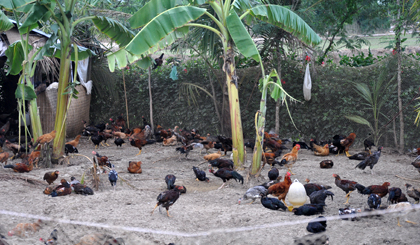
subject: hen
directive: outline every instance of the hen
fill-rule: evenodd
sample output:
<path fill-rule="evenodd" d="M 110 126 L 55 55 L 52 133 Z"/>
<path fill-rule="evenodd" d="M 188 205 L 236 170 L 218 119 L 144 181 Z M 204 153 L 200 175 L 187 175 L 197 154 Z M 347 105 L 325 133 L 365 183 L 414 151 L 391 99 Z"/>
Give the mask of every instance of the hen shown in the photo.
<path fill-rule="evenodd" d="M 227 151 L 232 151 L 232 138 L 228 138 L 223 136 L 217 136 L 218 139 L 222 145 L 223 151 L 224 149 L 224 155 L 223 155 L 224 157 L 227 153 Z"/>
<path fill-rule="evenodd" d="M 74 146 L 69 144 L 66 144 L 65 147 L 65 154 L 67 157 L 69 153 L 78 153 L 78 149 Z"/>
<path fill-rule="evenodd" d="M 396 187 L 393 187 L 388 189 L 389 194 L 388 198 L 388 202 L 392 203 L 390 204 L 395 204 L 401 202 L 408 202 L 408 200 L 405 195 L 400 188 Z"/>
<path fill-rule="evenodd" d="M 79 143 L 79 141 L 81 137 L 81 135 L 77 135 L 75 139 L 66 143 L 66 145 L 71 145 L 75 147 L 77 147 Z"/>
<path fill-rule="evenodd" d="M 115 137 L 114 142 L 117 147 L 119 146 L 122 147 L 122 146 L 125 142 L 124 139 L 123 139 L 119 137 Z"/>
<path fill-rule="evenodd" d="M 268 198 L 266 194 L 265 196 L 262 192 L 261 195 L 261 204 L 266 208 L 273 210 L 277 210 L 282 209 L 284 212 L 287 208 L 284 203 L 276 198 Z"/>
<path fill-rule="evenodd" d="M 44 174 L 43 180 L 44 180 L 50 185 L 58 178 L 59 172 L 57 169 L 56 171 L 52 172 L 48 172 Z"/>
<path fill-rule="evenodd" d="M 270 181 L 272 180 L 276 180 L 279 176 L 279 170 L 277 168 L 273 167 L 272 167 L 270 171 L 268 173 L 268 177 Z"/>
<path fill-rule="evenodd" d="M 206 173 L 198 168 L 194 166 L 193 165 L 193 170 L 196 177 L 196 181 L 204 181 L 209 182 L 209 180 L 206 176 Z"/>
<path fill-rule="evenodd" d="M 216 158 L 218 159 L 210 160 L 209 163 L 209 167 L 224 168 L 228 168 L 233 169 L 234 164 L 232 160 L 228 159 Z"/>
<path fill-rule="evenodd" d="M 303 215 L 308 216 L 317 214 L 321 214 L 324 212 L 323 205 L 315 204 L 305 204 L 297 208 L 293 208 L 292 211 L 296 215 Z"/>
<path fill-rule="evenodd" d="M 160 211 L 160 206 L 162 206 L 166 208 L 167 216 L 170 217 L 171 217 L 169 214 L 169 207 L 173 205 L 178 199 L 181 194 L 181 193 L 180 189 L 176 188 L 175 189 L 169 190 L 163 192 L 158 195 L 157 200 L 158 201 L 156 205 L 152 211 L 151 213 L 152 215 L 154 211 L 159 205 L 159 209 Z"/>
<path fill-rule="evenodd" d="M 360 152 L 350 156 L 351 157 L 347 157 L 351 160 L 365 160 L 370 154 L 369 152 L 363 151 L 365 152 Z"/>
<path fill-rule="evenodd" d="M 368 151 L 370 156 L 371 153 L 371 147 L 376 145 L 370 140 L 369 139 L 365 139 L 364 142 L 365 151 L 367 152 Z"/>
<path fill-rule="evenodd" d="M 351 156 L 350 155 L 348 152 L 350 147 L 350 145 L 351 147 L 354 142 L 356 137 L 356 134 L 354 133 L 350 133 L 347 137 L 341 140 L 340 139 L 340 144 L 344 147 L 344 151 L 347 157 Z"/>
<path fill-rule="evenodd" d="M 96 150 L 98 148 L 100 143 L 104 140 L 103 136 L 98 133 L 99 132 L 94 132 L 94 133 L 91 137 L 91 141 L 94 143 L 95 147 Z"/>
<path fill-rule="evenodd" d="M 343 204 L 348 204 L 351 192 L 352 192 L 357 189 L 359 191 L 361 191 L 366 188 L 362 185 L 357 183 L 357 182 L 349 180 L 342 180 L 339 175 L 335 174 L 333 174 L 334 179 L 335 178 L 335 185 L 347 193 L 346 194 L 347 199 L 345 203 Z"/>
<path fill-rule="evenodd" d="M 379 195 L 375 194 L 370 194 L 367 201 L 368 205 L 370 209 L 378 209 L 380 207 L 381 203 L 381 197 Z"/>
<path fill-rule="evenodd" d="M 283 156 L 280 161 L 281 166 L 282 165 L 286 165 L 288 167 L 288 171 L 293 175 L 295 174 L 290 169 L 296 161 L 298 157 L 298 152 L 300 148 L 300 145 L 298 144 L 296 144 L 293 148 L 291 152 L 284 155 Z"/>
<path fill-rule="evenodd" d="M 94 194 L 93 190 L 89 187 L 80 183 L 80 182 L 75 179 L 75 177 L 71 177 L 71 182 L 70 184 L 72 188 L 76 194 L 87 195 L 92 195 Z"/>
<path fill-rule="evenodd" d="M 147 140 L 146 140 L 150 132 L 150 128 L 147 124 L 144 129 L 136 128 L 133 130 L 133 134 L 129 137 L 129 141 L 131 145 L 138 148 L 139 149 L 139 153 L 136 156 L 141 154 L 142 148 L 144 146 L 147 144 Z"/>
<path fill-rule="evenodd" d="M 326 230 L 327 225 L 327 221 L 324 216 L 319 216 L 319 217 L 315 219 L 310 221 L 307 226 L 306 228 L 308 232 L 314 233 L 318 233 L 323 232 Z"/>
<path fill-rule="evenodd" d="M 315 144 L 313 144 L 313 147 L 314 155 L 319 156 L 328 156 L 329 154 L 329 146 L 330 145 L 326 144 L 323 146 L 319 146 Z"/>
<path fill-rule="evenodd" d="M 332 201 L 333 199 L 334 194 L 331 192 L 327 190 L 323 189 L 312 193 L 309 197 L 310 198 L 310 202 L 311 204 L 315 204 L 326 205 L 325 202 L 326 199 L 329 195 L 331 198 Z"/>
<path fill-rule="evenodd" d="M 57 229 L 54 229 L 51 233 L 48 239 L 46 240 L 45 240 L 42 238 L 40 238 L 40 241 L 44 243 L 46 245 L 57 245 L 57 238 L 58 240 L 57 233 L 58 233 Z"/>
<path fill-rule="evenodd" d="M 285 201 L 286 196 L 288 192 L 289 188 L 292 183 L 289 172 L 288 171 L 285 177 L 283 182 L 280 182 L 270 186 L 268 189 L 268 194 L 278 197 L 278 199 L 283 201 L 287 208 L 287 205 Z"/>
<path fill-rule="evenodd" d="M 111 169 L 108 174 L 108 178 L 112 187 L 113 187 L 114 191 L 115 191 L 118 178 L 118 173 L 115 169 L 113 164 Z"/>
<path fill-rule="evenodd" d="M 64 179 L 63 178 L 60 182 L 60 183 L 61 184 L 54 188 L 54 189 L 51 194 L 52 198 L 53 197 L 61 196 L 70 195 L 72 191 L 70 184 Z"/>
<path fill-rule="evenodd" d="M 252 204 L 256 199 L 261 197 L 261 195 L 266 196 L 268 191 L 265 187 L 261 186 L 255 186 L 253 187 L 248 189 L 244 195 L 243 196 L 243 197 L 238 199 L 238 204 L 242 204 L 240 203 L 244 200 L 252 199 L 251 203 L 248 204 Z"/>
<path fill-rule="evenodd" d="M 420 189 L 412 186 L 412 185 L 407 183 L 406 185 L 405 183 L 407 194 L 408 196 L 414 199 L 416 204 L 418 204 L 420 199 Z"/>
<path fill-rule="evenodd" d="M 18 163 L 9 165 L 5 165 L 4 168 L 12 168 L 14 172 L 22 173 L 27 172 L 29 172 L 33 170 L 33 162 L 28 160 L 28 158 L 24 158 L 23 160 L 22 158 L 22 163 Z"/>
<path fill-rule="evenodd" d="M 5 146 L 11 151 L 12 151 L 15 157 L 18 153 L 22 153 L 29 152 L 30 144 L 29 145 L 21 144 L 22 145 L 11 143 L 10 141 L 6 140 L 5 142 Z"/>
<path fill-rule="evenodd" d="M 7 152 L 2 152 L 4 153 L 0 153 L 0 163 L 7 164 L 7 162 L 9 158 L 9 153 Z"/>
<path fill-rule="evenodd" d="M 398 223 L 396 224 L 400 227 L 401 227 L 400 220 L 400 216 L 404 216 L 405 221 L 408 223 L 416 225 L 417 223 L 407 220 L 407 216 L 410 212 L 414 212 L 417 210 L 413 208 L 413 206 L 408 202 L 401 202 L 399 203 L 388 206 L 388 209 L 392 211 L 396 210 L 399 211 L 394 213 L 395 216 L 396 214 Z"/>
<path fill-rule="evenodd" d="M 358 168 L 363 170 L 368 166 L 369 166 L 371 170 L 371 174 L 373 174 L 373 168 L 375 164 L 377 164 L 378 161 L 381 155 L 381 150 L 384 148 L 382 147 L 378 147 L 378 151 L 374 152 L 373 154 L 369 156 L 364 160 L 358 164 L 355 168 Z"/>
<path fill-rule="evenodd" d="M 306 179 L 307 184 L 304 185 L 304 186 L 307 196 L 309 196 L 314 192 L 321 190 L 331 189 L 333 187 L 329 186 L 326 186 L 314 183 L 309 183 L 309 179 Z"/>
<path fill-rule="evenodd" d="M 33 145 L 34 149 L 37 149 L 38 144 L 40 144 L 42 145 L 50 143 L 55 138 L 56 134 L 56 130 L 54 130 L 49 133 L 39 136 Z"/>
<path fill-rule="evenodd" d="M 228 168 L 221 168 L 216 171 L 216 173 L 213 169 L 209 169 L 209 172 L 213 173 L 215 176 L 220 178 L 223 180 L 223 184 L 217 189 L 220 189 L 224 187 L 227 181 L 228 181 L 231 179 L 235 179 L 235 181 L 238 181 L 242 183 L 242 185 L 244 180 L 243 178 L 240 174 L 233 170 Z"/>
<path fill-rule="evenodd" d="M 220 158 L 222 156 L 220 150 L 216 153 L 214 153 L 203 156 L 204 160 L 210 161 L 213 160 Z"/>
<path fill-rule="evenodd" d="M 416 158 L 411 164 L 416 168 L 419 173 L 420 173 L 420 155 L 416 157 Z M 418 154 L 420 154 L 420 148 L 418 148 L 417 151 Z"/>
<path fill-rule="evenodd" d="M 267 163 L 272 166 L 276 163 L 275 158 L 279 157 L 282 153 L 282 150 L 280 149 L 273 153 L 271 152 L 263 152 L 262 155 L 263 166 L 261 167 L 264 167 L 266 163 Z"/>
<path fill-rule="evenodd" d="M 358 190 L 360 193 L 364 195 L 375 194 L 379 195 L 381 198 L 387 195 L 388 193 L 388 188 L 390 185 L 390 183 L 389 182 L 385 182 L 381 185 L 372 185 L 359 190 L 358 188 Z"/>
<path fill-rule="evenodd" d="M 26 237 L 27 233 L 33 233 L 37 231 L 41 228 L 42 224 L 42 222 L 41 220 L 37 220 L 37 222 L 31 223 L 19 223 L 18 225 L 8 232 L 8 236 L 12 236 L 15 235 L 21 237 Z"/>
<path fill-rule="evenodd" d="M 142 173 L 142 169 L 141 166 L 142 162 L 140 161 L 136 162 L 132 161 L 129 161 L 129 165 L 127 169 L 129 173 Z"/>
<path fill-rule="evenodd" d="M 332 160 L 323 160 L 325 161 L 321 161 L 320 164 L 320 168 L 332 168 L 334 164 Z"/>
<path fill-rule="evenodd" d="M 97 159 L 97 162 L 98 166 L 103 167 L 103 166 L 107 166 L 107 167 L 111 168 L 112 166 L 108 158 L 109 157 L 98 155 L 100 154 L 94 151 L 92 151 L 92 154 L 96 156 L 96 158 L 94 158 L 94 161 L 95 163 Z"/>

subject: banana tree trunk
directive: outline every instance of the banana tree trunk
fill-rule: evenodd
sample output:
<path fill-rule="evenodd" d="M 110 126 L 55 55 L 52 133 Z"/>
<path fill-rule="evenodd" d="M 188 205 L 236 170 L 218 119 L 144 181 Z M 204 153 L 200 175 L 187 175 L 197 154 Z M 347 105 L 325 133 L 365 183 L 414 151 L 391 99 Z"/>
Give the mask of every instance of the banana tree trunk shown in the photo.
<path fill-rule="evenodd" d="M 57 98 L 57 104 L 55 122 L 56 137 L 55 137 L 53 145 L 53 154 L 51 159 L 53 163 L 58 163 L 58 159 L 64 154 L 64 148 L 66 132 L 66 123 L 65 118 L 67 111 L 67 106 L 69 97 L 68 94 L 63 94 L 68 86 L 69 82 L 70 71 L 71 59 L 69 54 L 70 52 L 70 45 L 68 40 L 67 45 L 64 42 L 62 46 L 62 51 L 60 59 L 59 83 L 58 87 Z"/>
<path fill-rule="evenodd" d="M 265 120 L 266 112 L 267 87 L 266 81 L 264 79 L 264 82 L 260 104 L 260 109 L 257 113 L 259 114 L 255 116 L 257 117 L 256 121 L 257 120 L 256 124 L 257 130 L 256 140 L 253 153 L 253 160 L 252 164 L 251 175 L 256 175 L 259 171 L 261 167 L 262 149 L 262 144 L 264 137 Z"/>
<path fill-rule="evenodd" d="M 234 53 L 231 42 L 228 42 L 225 58 L 224 70 L 226 74 L 226 82 L 228 89 L 231 121 L 232 139 L 232 150 L 235 169 L 244 165 L 244 149 L 243 134 L 241 118 L 239 102 L 238 87 L 236 72 L 235 68 L 234 57 Z"/>
<path fill-rule="evenodd" d="M 38 137 L 42 135 L 42 127 L 39 115 L 39 111 L 37 106 L 37 102 L 36 99 L 34 99 L 30 102 L 29 111 L 30 116 L 32 131 L 32 136 L 34 140 L 35 141 L 36 141 Z"/>

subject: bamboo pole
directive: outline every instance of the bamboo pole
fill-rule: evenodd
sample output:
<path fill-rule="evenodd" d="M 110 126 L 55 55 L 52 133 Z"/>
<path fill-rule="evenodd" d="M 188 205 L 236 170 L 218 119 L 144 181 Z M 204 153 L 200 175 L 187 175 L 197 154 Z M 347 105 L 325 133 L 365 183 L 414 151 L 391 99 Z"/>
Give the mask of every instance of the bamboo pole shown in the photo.
<path fill-rule="evenodd" d="M 128 105 L 126 91 L 125 77 L 124 72 L 124 68 L 122 71 L 123 78 L 124 90 L 125 97 L 126 109 L 127 125 L 127 127 L 130 128 L 129 125 L 129 120 L 128 109 Z"/>

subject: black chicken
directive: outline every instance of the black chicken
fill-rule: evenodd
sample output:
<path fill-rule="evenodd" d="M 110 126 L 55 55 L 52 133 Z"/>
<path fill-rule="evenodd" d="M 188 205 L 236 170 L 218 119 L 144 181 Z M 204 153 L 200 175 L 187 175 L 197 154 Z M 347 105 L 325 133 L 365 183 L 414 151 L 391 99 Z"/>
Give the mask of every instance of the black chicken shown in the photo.
<path fill-rule="evenodd" d="M 193 170 L 195 174 L 196 177 L 196 181 L 204 181 L 209 182 L 209 180 L 206 176 L 206 173 L 198 168 L 194 166 L 193 165 Z"/>
<path fill-rule="evenodd" d="M 220 169 L 221 168 L 228 168 L 233 169 L 234 164 L 232 160 L 228 159 L 225 159 L 220 158 L 213 160 L 209 161 L 209 167 L 215 167 Z"/>
<path fill-rule="evenodd" d="M 346 152 L 345 151 L 345 147 L 341 144 L 341 140 L 345 139 L 347 137 L 345 136 L 336 135 L 333 137 L 332 144 L 335 147 L 330 148 L 330 153 L 338 154 Z"/>
<path fill-rule="evenodd" d="M 324 208 L 324 205 L 314 204 L 304 204 L 304 205 L 297 208 L 293 208 L 292 213 L 293 211 L 295 215 L 303 215 L 307 216 L 314 215 L 320 213 L 321 215 L 324 211 L 323 206 Z"/>
<path fill-rule="evenodd" d="M 378 151 L 375 152 L 364 160 L 358 164 L 355 168 L 358 168 L 363 170 L 368 166 L 369 166 L 371 170 L 371 174 L 373 174 L 373 168 L 375 164 L 377 164 L 378 161 L 381 155 L 381 150 L 384 148 L 382 147 L 378 147 Z"/>
<path fill-rule="evenodd" d="M 312 150 L 312 147 L 308 146 L 305 142 L 299 142 L 301 141 L 297 142 L 293 141 L 293 147 L 297 144 L 298 144 L 302 147 L 300 148 L 303 149 Z"/>
<path fill-rule="evenodd" d="M 360 152 L 353 155 L 349 157 L 347 157 L 351 160 L 365 160 L 370 154 L 370 153 L 366 151 L 364 152 Z"/>
<path fill-rule="evenodd" d="M 370 194 L 367 201 L 368 205 L 370 209 L 378 209 L 380 207 L 381 203 L 381 197 L 379 195 L 375 194 Z"/>
<path fill-rule="evenodd" d="M 165 176 L 165 182 L 167 186 L 167 188 L 168 190 L 173 189 L 175 185 L 174 186 L 176 179 L 177 178 L 173 175 L 169 174 Z"/>
<path fill-rule="evenodd" d="M 327 190 L 323 189 L 323 190 L 316 191 L 312 193 L 309 197 L 310 199 L 310 203 L 313 204 L 318 204 L 326 206 L 325 205 L 325 201 L 328 196 L 332 197 L 331 198 L 332 201 L 333 199 L 334 194 L 331 192 Z"/>
<path fill-rule="evenodd" d="M 115 144 L 118 148 L 118 146 L 122 147 L 122 145 L 126 142 L 124 140 L 119 137 L 116 137 L 114 141 Z"/>
<path fill-rule="evenodd" d="M 164 53 L 162 53 L 160 57 L 155 59 L 153 65 L 152 70 L 153 70 L 155 69 L 163 64 L 163 59 Z"/>
<path fill-rule="evenodd" d="M 95 147 L 96 150 L 98 146 L 99 148 L 99 144 L 104 140 L 103 136 L 98 133 L 99 132 L 94 132 L 94 133 L 91 137 L 91 141 L 94 143 Z"/>
<path fill-rule="evenodd" d="M 327 225 L 327 221 L 324 216 L 319 216 L 319 217 L 309 222 L 306 228 L 308 232 L 314 233 L 318 233 L 323 232 L 326 230 Z"/>
<path fill-rule="evenodd" d="M 69 153 L 78 153 L 78 149 L 75 147 L 69 144 L 66 144 L 65 147 L 65 154 L 67 157 Z"/>
<path fill-rule="evenodd" d="M 326 186 L 314 183 L 309 183 L 309 179 L 306 179 L 307 184 L 304 185 L 304 186 L 307 196 L 309 196 L 314 192 L 321 190 L 331 189 L 333 187 L 329 186 Z"/>
<path fill-rule="evenodd" d="M 240 174 L 233 170 L 228 168 L 221 168 L 216 171 L 216 172 L 212 169 L 209 170 L 209 172 L 213 173 L 215 176 L 220 178 L 224 181 L 223 182 L 222 186 L 217 189 L 219 189 L 223 188 L 228 180 L 232 179 L 232 178 L 236 180 L 234 181 L 238 181 L 242 183 L 242 185 L 244 180 L 243 178 Z"/>
<path fill-rule="evenodd" d="M 217 136 L 218 139 L 222 145 L 222 147 L 224 151 L 224 155 L 228 154 L 227 153 L 227 151 L 232 151 L 232 138 L 228 138 L 223 136 L 218 135 L 220 136 Z"/>
<path fill-rule="evenodd" d="M 264 207 L 273 210 L 277 210 L 282 209 L 284 212 L 287 208 L 282 201 L 281 201 L 276 198 L 268 198 L 266 194 L 262 193 L 261 194 L 261 202 Z"/>
<path fill-rule="evenodd" d="M 151 213 L 152 215 L 154 211 L 159 205 L 159 212 L 160 210 L 161 205 L 162 206 L 166 208 L 167 214 L 168 217 L 172 217 L 169 214 L 169 207 L 173 205 L 178 199 L 181 194 L 180 189 L 174 188 L 176 189 L 168 190 L 163 192 L 158 195 L 157 200 L 158 201 L 156 205 L 152 211 Z"/>
<path fill-rule="evenodd" d="M 393 187 L 388 189 L 389 196 L 388 197 L 388 202 L 392 203 L 390 204 L 395 204 L 401 202 L 407 202 L 408 200 L 405 195 L 400 188 L 396 187 Z"/>
<path fill-rule="evenodd" d="M 180 152 L 180 154 L 185 154 L 186 159 L 187 158 L 190 151 L 193 150 L 193 145 L 189 144 L 191 145 L 185 145 L 183 142 L 183 146 L 175 148 L 177 149 L 175 150 Z"/>
<path fill-rule="evenodd" d="M 112 170 L 110 170 L 108 174 L 108 178 L 111 184 L 111 186 L 113 186 L 115 192 L 115 190 L 118 178 L 118 172 L 114 169 L 114 165 L 112 165 Z"/>
<path fill-rule="evenodd" d="M 279 170 L 277 169 L 278 168 L 272 167 L 270 171 L 268 173 L 269 180 L 276 180 L 279 176 Z"/>
<path fill-rule="evenodd" d="M 368 153 L 371 154 L 371 147 L 376 145 L 371 141 L 367 139 L 365 139 L 364 142 L 365 151 L 366 151 L 370 152 Z"/>

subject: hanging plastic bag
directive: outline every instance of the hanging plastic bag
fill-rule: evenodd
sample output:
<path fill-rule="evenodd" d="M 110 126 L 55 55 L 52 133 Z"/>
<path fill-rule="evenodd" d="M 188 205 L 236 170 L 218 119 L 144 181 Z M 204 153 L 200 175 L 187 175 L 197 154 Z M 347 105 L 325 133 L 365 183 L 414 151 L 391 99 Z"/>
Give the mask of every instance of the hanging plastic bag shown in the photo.
<path fill-rule="evenodd" d="M 309 62 L 306 67 L 305 78 L 304 76 L 303 90 L 304 98 L 307 102 L 308 101 L 311 99 L 311 91 L 312 85 L 311 80 L 309 66 Z"/>
<path fill-rule="evenodd" d="M 178 67 L 174 65 L 173 67 L 172 65 L 172 69 L 170 73 L 170 77 L 173 81 L 178 80 L 177 68 Z"/>

